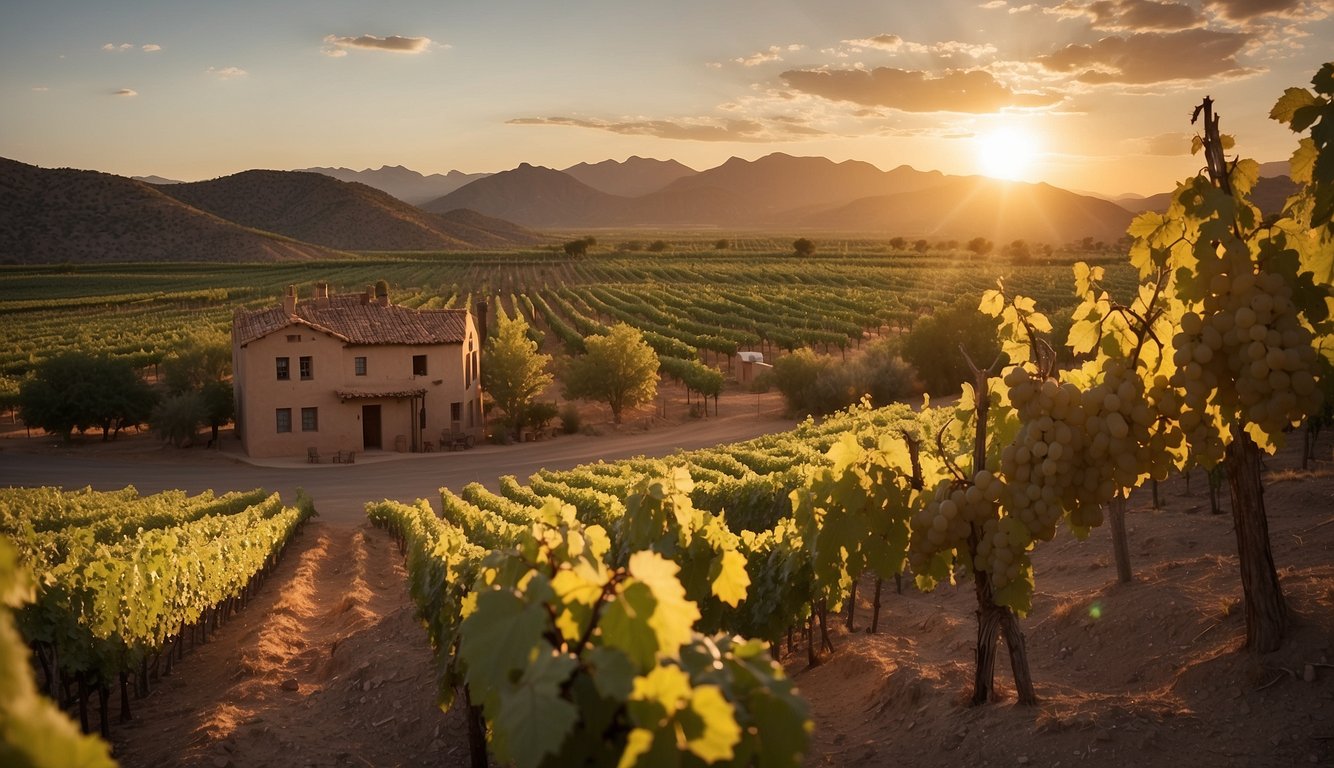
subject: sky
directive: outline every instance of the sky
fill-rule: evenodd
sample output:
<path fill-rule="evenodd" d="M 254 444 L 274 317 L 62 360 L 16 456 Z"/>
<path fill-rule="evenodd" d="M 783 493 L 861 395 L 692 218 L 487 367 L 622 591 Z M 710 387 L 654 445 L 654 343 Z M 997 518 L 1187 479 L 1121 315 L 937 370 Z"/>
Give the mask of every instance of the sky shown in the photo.
<path fill-rule="evenodd" d="M 421 0 L 416 2 L 315 0 L 0 0 L 0 156 L 31 164 L 198 181 L 254 168 L 405 166 L 423 173 L 503 171 L 524 162 L 556 168 L 633 156 L 674 159 L 701 171 L 735 156 L 753 160 L 774 152 L 963 174 L 980 173 L 1106 194 L 1161 192 L 1204 165 L 1189 153 L 1192 109 L 1209 95 L 1242 156 L 1284 161 L 1296 145 L 1293 135 L 1265 115 L 1286 87 L 1307 85 L 1321 63 L 1334 57 L 1334 0 L 670 0 Z"/>

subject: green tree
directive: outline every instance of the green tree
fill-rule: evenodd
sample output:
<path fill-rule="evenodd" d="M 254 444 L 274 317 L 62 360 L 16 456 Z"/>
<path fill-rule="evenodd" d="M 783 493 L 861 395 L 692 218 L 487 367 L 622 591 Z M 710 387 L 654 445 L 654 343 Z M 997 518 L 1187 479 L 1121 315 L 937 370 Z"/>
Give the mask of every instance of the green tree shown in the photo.
<path fill-rule="evenodd" d="M 177 447 L 187 447 L 192 441 L 200 426 L 207 421 L 207 407 L 201 392 L 195 391 L 186 391 L 166 396 L 153 409 L 150 419 L 151 428 L 165 441 Z"/>
<path fill-rule="evenodd" d="M 585 338 L 587 353 L 570 360 L 565 373 L 564 391 L 567 398 L 606 402 L 611 407 L 614 423 L 621 424 L 623 409 L 652 401 L 656 397 L 659 363 L 657 355 L 645 341 L 640 331 L 624 323 L 618 323 L 605 335 Z"/>
<path fill-rule="evenodd" d="M 161 363 L 162 380 L 170 397 L 193 393 L 199 395 L 198 401 L 205 410 L 200 423 L 209 424 L 211 431 L 210 445 L 216 445 L 221 426 L 231 421 L 235 413 L 234 395 L 230 380 L 232 373 L 231 347 L 228 339 L 222 334 L 192 336 L 172 350 Z M 170 441 L 179 445 L 180 441 Z"/>
<path fill-rule="evenodd" d="M 901 251 L 905 250 L 908 244 L 906 238 L 899 236 L 895 236 L 889 240 L 889 243 L 892 248 L 897 251 Z"/>
<path fill-rule="evenodd" d="M 482 384 L 492 399 L 505 414 L 504 426 L 517 438 L 534 400 L 552 381 L 553 377 L 547 370 L 552 356 L 539 353 L 537 344 L 527 336 L 528 325 L 520 313 L 512 319 L 498 309 L 496 331 L 487 341 L 482 354 Z"/>
<path fill-rule="evenodd" d="M 19 402 L 20 416 L 26 424 L 69 438 L 72 431 L 100 427 L 104 441 L 114 438 L 122 428 L 146 422 L 156 400 L 156 394 L 138 375 L 128 362 L 103 356 L 97 357 L 71 351 L 45 361 L 20 385 Z"/>
<path fill-rule="evenodd" d="M 994 248 L 994 244 L 988 239 L 979 236 L 970 240 L 967 245 L 968 250 L 980 256 L 990 253 Z"/>
<path fill-rule="evenodd" d="M 810 256 L 815 252 L 816 247 L 814 242 L 806 238 L 797 238 L 792 245 L 795 255 L 800 256 Z"/>
<path fill-rule="evenodd" d="M 956 392 L 964 381 L 972 381 L 973 376 L 963 355 L 959 351 L 961 346 L 977 366 L 985 368 L 995 360 L 1001 349 L 996 337 L 995 321 L 978 311 L 976 298 L 960 298 L 952 305 L 939 308 L 931 315 L 923 316 L 915 322 L 912 330 L 903 341 L 902 357 L 915 367 L 924 386 L 932 395 Z"/>

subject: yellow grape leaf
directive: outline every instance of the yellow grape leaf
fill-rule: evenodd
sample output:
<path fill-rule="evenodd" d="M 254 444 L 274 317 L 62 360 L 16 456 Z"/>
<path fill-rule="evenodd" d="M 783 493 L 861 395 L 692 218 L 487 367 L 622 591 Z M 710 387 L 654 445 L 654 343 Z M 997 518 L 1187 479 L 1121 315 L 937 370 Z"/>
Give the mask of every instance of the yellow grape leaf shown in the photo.
<path fill-rule="evenodd" d="M 1305 88 L 1291 87 L 1286 89 L 1269 113 L 1269 118 L 1285 124 L 1291 124 L 1297 111 L 1302 108 L 1316 104 L 1316 97 Z M 1291 128 L 1296 132 L 1303 132 L 1307 126 Z"/>
<path fill-rule="evenodd" d="M 740 740 L 741 730 L 736 720 L 734 706 L 728 702 L 719 688 L 714 685 L 704 685 L 696 688 L 689 704 L 689 711 L 698 718 L 699 733 L 693 735 L 687 732 L 686 749 L 707 763 L 713 763 L 731 759 L 734 755 L 733 748 Z"/>
<path fill-rule="evenodd" d="M 746 598 L 748 588 L 751 582 L 746 569 L 747 559 L 733 548 L 725 551 L 711 564 L 710 573 L 713 594 L 728 605 L 735 607 Z"/>
<path fill-rule="evenodd" d="M 989 289 L 983 293 L 979 307 L 979 311 L 983 314 L 994 317 L 1000 314 L 1005 305 L 1003 294 L 998 289 Z"/>

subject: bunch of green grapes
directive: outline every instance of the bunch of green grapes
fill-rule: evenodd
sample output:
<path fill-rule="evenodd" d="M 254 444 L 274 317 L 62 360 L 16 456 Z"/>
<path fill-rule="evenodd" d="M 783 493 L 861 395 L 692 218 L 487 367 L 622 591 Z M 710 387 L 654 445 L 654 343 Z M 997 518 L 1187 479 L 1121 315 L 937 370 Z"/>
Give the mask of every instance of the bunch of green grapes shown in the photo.
<path fill-rule="evenodd" d="M 911 532 L 909 558 L 912 569 L 919 574 L 928 572 L 931 558 L 937 554 L 951 550 L 965 550 L 974 525 L 993 523 L 998 516 L 997 504 L 1003 491 L 1001 479 L 992 472 L 984 469 L 974 475 L 971 482 L 944 482 L 939 485 L 932 500 L 916 511 L 910 521 Z"/>
<path fill-rule="evenodd" d="M 1180 329 L 1173 339 L 1175 371 L 1171 383 L 1181 391 L 1181 424 L 1196 456 L 1209 466 L 1222 459 L 1222 440 L 1208 411 L 1212 405 L 1231 413 L 1273 435 L 1319 407 L 1321 396 L 1313 373 L 1317 355 L 1312 346 L 1313 334 L 1302 322 L 1292 300 L 1293 291 L 1281 274 L 1253 271 L 1248 261 L 1211 276 L 1206 295 L 1181 317 Z"/>

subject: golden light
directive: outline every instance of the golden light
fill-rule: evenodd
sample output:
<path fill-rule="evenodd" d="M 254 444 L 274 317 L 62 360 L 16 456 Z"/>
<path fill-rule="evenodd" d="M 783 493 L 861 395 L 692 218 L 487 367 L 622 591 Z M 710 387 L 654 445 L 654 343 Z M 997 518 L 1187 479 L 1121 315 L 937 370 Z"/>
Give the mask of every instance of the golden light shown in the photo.
<path fill-rule="evenodd" d="M 1036 137 L 1032 134 L 1011 126 L 1003 126 L 978 135 L 974 139 L 978 168 L 984 176 L 1009 180 L 1018 180 L 1027 178 L 1039 153 L 1039 145 Z"/>

